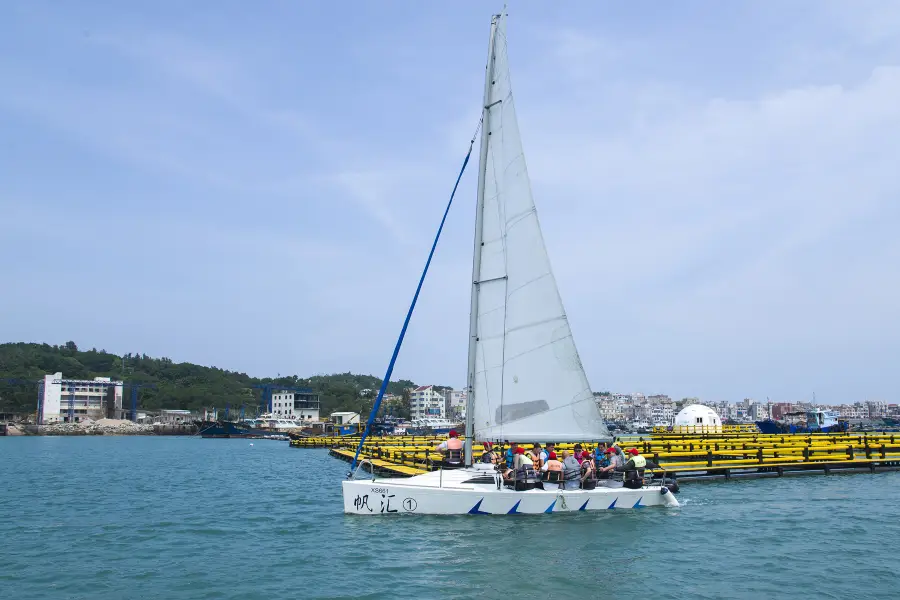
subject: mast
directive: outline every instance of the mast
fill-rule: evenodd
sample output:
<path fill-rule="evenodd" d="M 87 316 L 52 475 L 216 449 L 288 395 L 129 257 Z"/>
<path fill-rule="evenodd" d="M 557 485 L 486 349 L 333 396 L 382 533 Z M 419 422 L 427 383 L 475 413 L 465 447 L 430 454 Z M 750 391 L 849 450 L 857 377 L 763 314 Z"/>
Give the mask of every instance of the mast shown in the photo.
<path fill-rule="evenodd" d="M 502 15 L 493 15 L 492 19 L 482 107 L 482 122 L 476 209 L 470 312 L 467 381 L 466 417 L 465 426 L 465 464 L 469 465 L 473 464 L 474 413 L 474 400 L 476 357 L 476 344 L 478 332 L 478 288 L 480 277 L 484 196 L 488 146 L 490 131 L 490 112 L 489 105 L 494 67 L 494 45 L 498 22 Z"/>

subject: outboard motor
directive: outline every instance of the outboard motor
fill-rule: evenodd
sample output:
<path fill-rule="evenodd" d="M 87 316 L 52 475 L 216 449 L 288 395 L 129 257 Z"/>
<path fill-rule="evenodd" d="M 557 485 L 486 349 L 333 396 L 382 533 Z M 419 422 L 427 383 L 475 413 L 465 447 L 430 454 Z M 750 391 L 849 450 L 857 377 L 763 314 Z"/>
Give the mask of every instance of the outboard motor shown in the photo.
<path fill-rule="evenodd" d="M 680 489 L 678 483 L 673 477 L 668 483 L 664 482 L 664 489 L 667 489 L 673 493 L 678 493 L 679 489 Z"/>

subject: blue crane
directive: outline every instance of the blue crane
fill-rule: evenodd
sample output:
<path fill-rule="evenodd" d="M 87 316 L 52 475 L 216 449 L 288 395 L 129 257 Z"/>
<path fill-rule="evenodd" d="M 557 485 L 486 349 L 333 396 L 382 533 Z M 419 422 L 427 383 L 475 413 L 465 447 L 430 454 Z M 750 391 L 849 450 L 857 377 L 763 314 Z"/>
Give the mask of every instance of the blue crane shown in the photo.
<path fill-rule="evenodd" d="M 251 387 L 261 389 L 261 399 L 260 406 L 264 407 L 263 412 L 267 412 L 271 413 L 273 409 L 272 402 L 272 395 L 274 390 L 311 394 L 315 392 L 310 388 L 299 388 L 281 385 L 274 383 L 266 383 L 262 384 L 255 384 Z"/>
<path fill-rule="evenodd" d="M 138 393 L 140 388 L 145 387 L 156 389 L 156 385 L 151 383 L 132 383 L 134 382 L 126 384 L 131 387 L 131 400 L 130 419 L 133 423 L 137 421 L 137 407 Z"/>

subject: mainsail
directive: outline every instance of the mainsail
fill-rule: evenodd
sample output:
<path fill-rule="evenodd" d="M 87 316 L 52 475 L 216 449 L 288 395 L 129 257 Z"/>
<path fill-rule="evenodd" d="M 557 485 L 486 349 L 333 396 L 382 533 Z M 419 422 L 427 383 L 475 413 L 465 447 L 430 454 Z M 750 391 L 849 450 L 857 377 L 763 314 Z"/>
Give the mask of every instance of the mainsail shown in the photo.
<path fill-rule="evenodd" d="M 531 191 L 512 97 L 507 57 L 506 14 L 495 19 L 486 83 L 482 149 L 482 167 L 473 274 L 473 327 L 470 348 L 470 390 L 475 440 L 548 441 L 607 440 L 611 437 L 601 417 L 578 354 L 545 247 Z"/>

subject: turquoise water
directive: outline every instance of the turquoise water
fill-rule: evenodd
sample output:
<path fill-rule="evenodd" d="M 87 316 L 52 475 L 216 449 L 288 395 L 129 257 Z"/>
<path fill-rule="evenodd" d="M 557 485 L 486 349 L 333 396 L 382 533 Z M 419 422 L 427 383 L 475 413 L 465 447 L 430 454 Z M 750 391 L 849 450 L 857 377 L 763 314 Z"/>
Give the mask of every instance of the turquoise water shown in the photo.
<path fill-rule="evenodd" d="M 899 560 L 894 549 L 900 537 L 900 473 L 824 476 L 685 484 L 679 496 L 683 508 L 511 517 L 429 517 L 415 514 L 376 519 L 342 515 L 339 482 L 349 467 L 321 450 L 292 450 L 284 442 L 151 437 L 0 438 L 0 597 L 20 599 L 229 598 L 651 598 L 892 598 L 900 594 Z"/>

